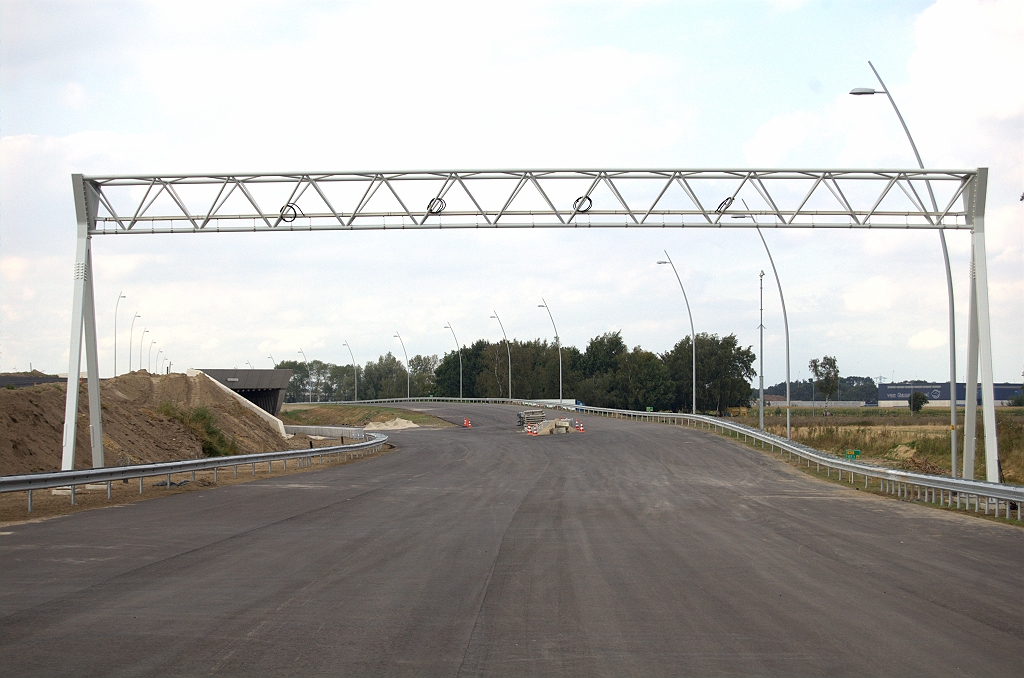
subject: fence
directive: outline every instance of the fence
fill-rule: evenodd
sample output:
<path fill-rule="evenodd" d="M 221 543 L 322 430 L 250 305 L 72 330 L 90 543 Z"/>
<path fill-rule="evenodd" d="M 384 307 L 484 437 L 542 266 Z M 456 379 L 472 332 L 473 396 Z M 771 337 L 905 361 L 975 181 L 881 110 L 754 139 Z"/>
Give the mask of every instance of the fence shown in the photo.
<path fill-rule="evenodd" d="M 389 438 L 385 434 L 366 433 L 364 442 L 321 448 L 315 448 L 157 463 L 5 476 L 0 477 L 0 493 L 23 491 L 28 492 L 28 511 L 32 512 L 32 492 L 39 489 L 68 488 L 72 505 L 76 504 L 76 487 L 80 485 L 106 485 L 108 500 L 111 496 L 113 482 L 139 478 L 139 494 L 143 493 L 144 479 L 149 477 L 166 476 L 166 487 L 172 487 L 171 475 L 191 472 L 194 481 L 196 471 L 213 469 L 215 483 L 219 469 L 232 468 L 236 479 L 239 466 L 252 466 L 252 476 L 256 474 L 256 464 L 266 464 L 268 473 L 272 473 L 274 463 L 280 460 L 285 471 L 289 460 L 295 460 L 299 466 L 311 465 L 316 457 L 322 465 L 326 456 L 330 462 L 336 455 L 339 461 L 365 456 L 380 451 Z"/>

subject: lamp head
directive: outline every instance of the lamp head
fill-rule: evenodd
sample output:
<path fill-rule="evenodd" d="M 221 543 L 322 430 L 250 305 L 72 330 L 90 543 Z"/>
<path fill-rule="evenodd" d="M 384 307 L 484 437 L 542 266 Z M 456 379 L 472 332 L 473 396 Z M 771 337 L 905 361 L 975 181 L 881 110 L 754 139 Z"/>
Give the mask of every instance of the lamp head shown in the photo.
<path fill-rule="evenodd" d="M 884 89 L 883 91 L 874 90 L 873 88 L 853 88 L 848 94 L 855 95 L 872 95 L 878 93 L 884 93 Z"/>
<path fill-rule="evenodd" d="M 670 262 L 666 261 L 657 261 L 656 263 L 660 265 L 667 264 Z"/>

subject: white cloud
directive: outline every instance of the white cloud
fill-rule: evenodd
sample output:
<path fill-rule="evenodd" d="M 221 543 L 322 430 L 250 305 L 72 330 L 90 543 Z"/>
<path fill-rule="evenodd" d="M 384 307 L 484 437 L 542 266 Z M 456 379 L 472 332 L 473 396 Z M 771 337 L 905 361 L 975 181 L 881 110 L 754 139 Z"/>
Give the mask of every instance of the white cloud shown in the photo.
<path fill-rule="evenodd" d="M 894 282 L 884 276 L 872 276 L 872 277 L 854 284 L 843 296 L 846 309 L 858 313 L 869 313 L 892 308 L 892 295 L 895 288 Z"/>
<path fill-rule="evenodd" d="M 948 344 L 948 336 L 932 328 L 928 328 L 910 337 L 907 342 L 908 347 L 915 350 L 927 350 Z"/>

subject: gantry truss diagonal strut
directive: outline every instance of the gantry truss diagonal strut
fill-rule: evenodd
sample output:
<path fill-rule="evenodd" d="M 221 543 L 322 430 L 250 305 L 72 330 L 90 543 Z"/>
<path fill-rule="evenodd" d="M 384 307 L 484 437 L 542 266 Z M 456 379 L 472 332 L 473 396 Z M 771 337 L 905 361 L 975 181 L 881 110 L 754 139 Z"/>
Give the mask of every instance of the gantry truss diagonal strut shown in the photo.
<path fill-rule="evenodd" d="M 968 229 L 966 197 L 977 177 L 977 171 L 927 170 L 523 170 L 291 173 L 84 177 L 93 206 L 90 234 L 295 230 L 358 230 L 466 228 L 733 227 L 837 228 Z M 938 196 L 939 211 L 925 206 L 928 184 Z"/>
<path fill-rule="evenodd" d="M 974 457 L 976 385 L 980 371 L 985 430 L 995 430 L 984 220 L 987 170 L 929 170 L 909 169 L 525 170 L 271 173 L 112 176 L 72 176 L 78 222 L 69 375 L 80 374 L 83 337 L 86 350 L 93 467 L 104 466 L 91 251 L 93 235 L 283 231 L 503 228 L 748 228 L 945 229 L 970 231 L 972 240 L 969 324 L 965 459 Z M 62 468 L 73 469 L 79 392 L 70 376 L 67 393 Z M 984 437 L 988 480 L 998 480 L 997 436 Z M 922 197 L 933 191 L 938 208 L 929 209 Z"/>

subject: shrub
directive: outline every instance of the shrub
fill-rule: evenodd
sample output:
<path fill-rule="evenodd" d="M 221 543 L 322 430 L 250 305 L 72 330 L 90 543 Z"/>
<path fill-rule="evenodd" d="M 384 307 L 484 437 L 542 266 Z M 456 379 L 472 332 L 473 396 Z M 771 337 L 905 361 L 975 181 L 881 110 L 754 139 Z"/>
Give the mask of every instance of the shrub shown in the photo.
<path fill-rule="evenodd" d="M 223 456 L 237 454 L 237 442 L 234 437 L 229 440 L 216 424 L 216 416 L 208 407 L 182 408 L 174 403 L 166 402 L 159 406 L 158 412 L 164 415 L 181 421 L 198 438 L 205 456 Z"/>

